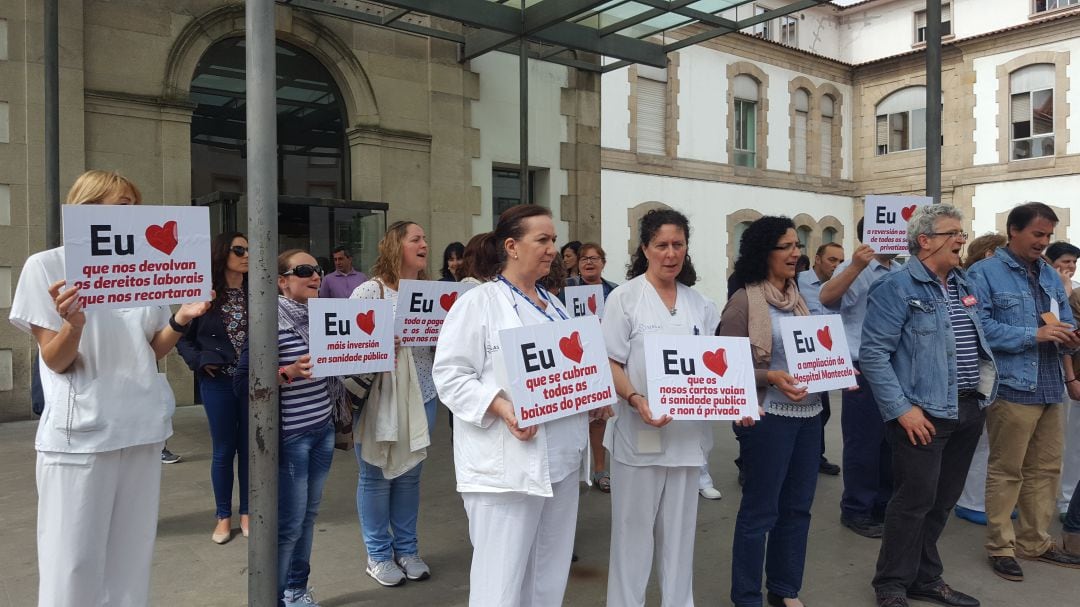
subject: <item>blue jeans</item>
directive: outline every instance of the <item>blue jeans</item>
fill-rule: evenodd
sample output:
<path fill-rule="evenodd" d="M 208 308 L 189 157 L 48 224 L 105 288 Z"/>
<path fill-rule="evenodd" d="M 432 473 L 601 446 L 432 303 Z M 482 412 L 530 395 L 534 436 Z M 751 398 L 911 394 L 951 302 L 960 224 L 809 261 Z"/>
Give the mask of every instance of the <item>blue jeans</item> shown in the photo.
<path fill-rule="evenodd" d="M 408 472 L 393 479 L 385 479 L 382 469 L 363 461 L 360 455 L 362 446 L 357 442 L 354 449 L 359 465 L 359 476 L 356 500 L 362 535 L 369 559 L 376 562 L 395 559 L 395 555 L 401 556 L 418 554 L 417 525 L 420 496 L 421 463 Z M 436 421 L 437 398 L 433 398 L 424 405 L 430 433 Z"/>
<path fill-rule="evenodd" d="M 844 487 L 841 502 L 841 513 L 849 517 L 883 519 L 885 508 L 892 494 L 891 450 L 885 436 L 886 428 L 873 393 L 864 375 L 856 376 L 858 387 L 855 391 L 847 390 L 842 392 L 841 422 L 843 439 L 842 465 Z M 859 370 L 857 361 L 854 366 Z"/>
<path fill-rule="evenodd" d="M 333 422 L 329 422 L 321 428 L 286 437 L 280 443 L 278 483 L 278 596 L 282 595 L 285 589 L 303 589 L 307 587 L 313 538 L 313 527 L 318 512 L 325 483 L 328 476 L 333 456 L 335 435 Z"/>
<path fill-rule="evenodd" d="M 820 457 L 820 416 L 801 418 L 766 415 L 751 428 L 736 427 L 745 479 L 740 507 L 736 520 L 732 553 L 732 578 L 731 599 L 736 607 L 762 607 L 761 585 L 763 564 L 767 579 L 765 585 L 770 592 L 786 598 L 797 597 L 801 589 L 813 498 L 815 493 Z"/>
<path fill-rule="evenodd" d="M 233 461 L 239 456 L 236 464 L 239 483 L 239 511 L 241 515 L 248 514 L 248 412 L 246 399 L 237 398 L 232 391 L 232 376 L 209 377 L 200 375 L 199 387 L 208 421 L 213 447 L 211 466 L 211 479 L 215 496 L 217 519 L 232 517 Z"/>

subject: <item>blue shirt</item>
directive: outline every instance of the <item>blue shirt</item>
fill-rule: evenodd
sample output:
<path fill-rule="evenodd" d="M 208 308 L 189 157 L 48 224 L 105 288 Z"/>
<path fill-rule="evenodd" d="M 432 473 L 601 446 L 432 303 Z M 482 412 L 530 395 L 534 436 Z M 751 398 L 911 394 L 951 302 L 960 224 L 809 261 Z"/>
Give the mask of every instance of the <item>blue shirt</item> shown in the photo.
<path fill-rule="evenodd" d="M 894 259 L 889 266 L 882 265 L 875 257 L 860 273 L 843 295 L 839 308 L 823 306 L 827 312 L 835 313 L 838 309 L 841 315 L 849 347 L 853 361 L 858 361 L 862 334 L 862 329 L 866 314 L 867 300 L 867 295 L 872 284 L 882 277 L 901 269 L 901 265 Z M 850 259 L 839 266 L 833 274 L 833 279 L 852 264 Z"/>
<path fill-rule="evenodd" d="M 820 302 L 820 290 L 825 281 L 821 280 L 813 269 L 811 268 L 800 273 L 797 280 L 799 291 L 805 301 L 809 311 L 810 315 L 821 315 L 829 313 Z"/>

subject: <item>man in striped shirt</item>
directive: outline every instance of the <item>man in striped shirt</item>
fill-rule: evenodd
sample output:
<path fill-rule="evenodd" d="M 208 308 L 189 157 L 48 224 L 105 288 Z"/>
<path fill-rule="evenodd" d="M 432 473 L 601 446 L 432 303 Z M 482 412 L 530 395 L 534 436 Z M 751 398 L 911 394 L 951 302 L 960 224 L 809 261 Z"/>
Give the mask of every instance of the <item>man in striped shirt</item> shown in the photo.
<path fill-rule="evenodd" d="M 962 229 L 963 217 L 954 206 L 937 204 L 917 209 L 908 223 L 908 245 L 913 258 L 898 272 L 883 277 L 870 287 L 860 349 L 861 371 L 872 388 L 883 418 L 887 421 L 886 435 L 891 447 L 894 482 L 893 495 L 886 511 L 883 537 L 873 583 L 879 607 L 906 607 L 908 597 L 962 607 L 977 607 L 980 601 L 953 589 L 942 579 L 943 567 L 936 545 L 961 491 L 985 421 L 984 409 L 995 396 L 997 381 L 992 352 L 983 335 L 977 314 L 976 298 L 960 267 L 960 252 L 968 236 Z"/>

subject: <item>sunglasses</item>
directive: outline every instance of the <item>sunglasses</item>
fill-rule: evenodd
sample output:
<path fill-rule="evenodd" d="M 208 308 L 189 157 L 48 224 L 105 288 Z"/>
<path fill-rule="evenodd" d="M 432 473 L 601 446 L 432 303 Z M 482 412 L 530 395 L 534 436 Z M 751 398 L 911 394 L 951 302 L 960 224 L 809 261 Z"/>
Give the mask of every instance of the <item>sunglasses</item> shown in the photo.
<path fill-rule="evenodd" d="M 239 257 L 243 257 L 247 255 L 249 248 L 244 246 L 231 246 L 229 250 L 234 254 Z"/>
<path fill-rule="evenodd" d="M 283 276 L 295 275 L 300 278 L 308 278 L 317 273 L 321 278 L 324 274 L 324 271 L 319 265 L 301 264 L 281 274 Z"/>

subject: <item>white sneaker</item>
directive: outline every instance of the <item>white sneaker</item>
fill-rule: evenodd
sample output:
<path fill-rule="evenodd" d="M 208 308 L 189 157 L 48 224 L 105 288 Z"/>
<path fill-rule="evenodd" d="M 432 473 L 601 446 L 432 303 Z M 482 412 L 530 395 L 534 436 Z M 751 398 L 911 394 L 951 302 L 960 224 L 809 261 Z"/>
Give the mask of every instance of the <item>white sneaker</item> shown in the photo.
<path fill-rule="evenodd" d="M 430 568 L 417 554 L 407 555 L 398 556 L 396 560 L 398 566 L 402 569 L 409 580 L 415 581 L 428 579 L 430 576 Z"/>
<path fill-rule="evenodd" d="M 283 602 L 286 607 L 318 607 L 318 603 L 316 602 L 312 593 L 312 588 L 304 589 L 285 589 L 283 596 Z"/>
<path fill-rule="evenodd" d="M 374 579 L 383 586 L 392 587 L 398 586 L 406 582 L 406 574 L 392 560 L 374 561 L 368 559 L 365 573 Z"/>
<path fill-rule="evenodd" d="M 718 500 L 722 498 L 722 494 L 719 490 L 714 487 L 708 487 L 699 489 L 699 493 L 703 498 L 711 500 Z"/>

